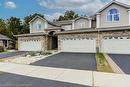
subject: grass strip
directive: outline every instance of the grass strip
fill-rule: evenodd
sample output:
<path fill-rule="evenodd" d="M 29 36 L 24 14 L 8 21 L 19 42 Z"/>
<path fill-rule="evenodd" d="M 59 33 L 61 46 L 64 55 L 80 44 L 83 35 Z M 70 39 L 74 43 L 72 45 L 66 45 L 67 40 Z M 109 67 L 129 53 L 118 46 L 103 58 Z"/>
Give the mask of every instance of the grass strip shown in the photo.
<path fill-rule="evenodd" d="M 112 69 L 106 59 L 102 53 L 97 53 L 96 56 L 97 67 L 97 71 L 103 72 L 107 72 L 114 73 Z"/>

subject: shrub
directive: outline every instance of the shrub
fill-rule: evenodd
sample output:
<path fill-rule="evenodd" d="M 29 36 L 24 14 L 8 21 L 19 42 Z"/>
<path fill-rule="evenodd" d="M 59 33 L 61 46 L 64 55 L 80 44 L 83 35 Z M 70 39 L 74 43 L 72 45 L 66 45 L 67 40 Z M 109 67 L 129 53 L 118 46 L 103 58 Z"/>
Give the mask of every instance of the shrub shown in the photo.
<path fill-rule="evenodd" d="M 39 54 L 44 55 L 48 55 L 53 54 L 51 52 L 47 51 L 43 51 Z"/>
<path fill-rule="evenodd" d="M 29 52 L 25 55 L 36 56 L 36 53 L 34 52 Z"/>
<path fill-rule="evenodd" d="M 0 52 L 4 52 L 4 47 L 2 46 L 0 46 Z"/>

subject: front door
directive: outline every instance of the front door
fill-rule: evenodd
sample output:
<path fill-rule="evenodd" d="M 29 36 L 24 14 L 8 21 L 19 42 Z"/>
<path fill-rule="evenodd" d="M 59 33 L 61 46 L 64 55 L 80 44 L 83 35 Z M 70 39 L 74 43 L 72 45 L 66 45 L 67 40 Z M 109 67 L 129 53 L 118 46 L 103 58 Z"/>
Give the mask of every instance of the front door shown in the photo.
<path fill-rule="evenodd" d="M 48 46 L 49 50 L 57 50 L 58 46 L 58 40 L 57 36 L 54 31 L 49 33 L 49 38 L 48 36 L 49 40 L 48 43 L 49 41 Z"/>

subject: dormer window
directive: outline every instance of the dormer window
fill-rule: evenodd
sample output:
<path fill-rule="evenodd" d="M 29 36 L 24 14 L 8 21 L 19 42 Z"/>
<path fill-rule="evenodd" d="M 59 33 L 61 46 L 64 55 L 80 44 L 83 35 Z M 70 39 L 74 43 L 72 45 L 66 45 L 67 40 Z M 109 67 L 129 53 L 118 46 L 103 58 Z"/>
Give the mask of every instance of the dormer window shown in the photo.
<path fill-rule="evenodd" d="M 38 26 L 38 30 L 41 30 L 41 23 L 40 23 L 36 26 Z"/>
<path fill-rule="evenodd" d="M 40 21 L 37 21 L 36 24 L 36 30 L 41 30 L 42 26 Z"/>
<path fill-rule="evenodd" d="M 80 28 L 85 28 L 85 22 L 79 22 L 78 24 Z"/>
<path fill-rule="evenodd" d="M 119 19 L 120 16 L 120 14 L 118 10 L 118 9 L 110 9 L 108 12 L 107 17 L 107 21 L 119 21 L 120 17 Z"/>

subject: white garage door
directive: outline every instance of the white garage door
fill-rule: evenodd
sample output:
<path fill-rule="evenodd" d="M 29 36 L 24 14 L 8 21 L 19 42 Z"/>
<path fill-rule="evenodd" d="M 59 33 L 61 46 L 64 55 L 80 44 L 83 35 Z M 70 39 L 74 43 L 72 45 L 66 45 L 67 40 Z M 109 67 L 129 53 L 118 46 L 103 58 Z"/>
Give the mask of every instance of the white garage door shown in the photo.
<path fill-rule="evenodd" d="M 106 37 L 108 38 L 104 38 L 102 41 L 102 44 L 101 51 L 105 53 L 109 53 L 122 54 L 130 54 L 130 38 L 128 37 Z"/>
<path fill-rule="evenodd" d="M 68 52 L 82 52 L 95 53 L 96 51 L 96 42 L 95 38 L 90 38 L 82 39 L 76 38 L 78 39 L 63 39 L 61 43 L 61 51 Z"/>
<path fill-rule="evenodd" d="M 41 51 L 42 47 L 41 41 L 39 40 L 22 40 L 24 41 L 20 41 L 19 46 L 19 50 L 22 51 Z"/>

